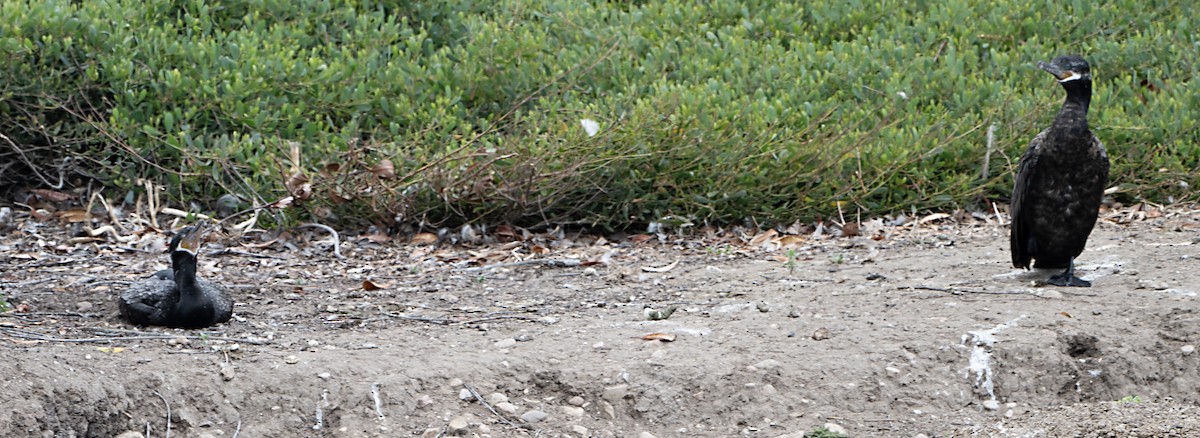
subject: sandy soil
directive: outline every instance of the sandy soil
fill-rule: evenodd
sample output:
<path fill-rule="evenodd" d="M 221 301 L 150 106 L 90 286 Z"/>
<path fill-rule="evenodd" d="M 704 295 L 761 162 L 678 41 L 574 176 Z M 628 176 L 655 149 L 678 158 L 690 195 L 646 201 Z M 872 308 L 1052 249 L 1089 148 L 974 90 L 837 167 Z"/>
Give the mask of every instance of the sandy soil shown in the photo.
<path fill-rule="evenodd" d="M 1200 211 L 1179 211 L 1125 223 L 1115 213 L 1099 224 L 1078 267 L 1094 288 L 1056 288 L 1032 284 L 1050 272 L 1015 272 L 1008 262 L 1007 229 L 991 220 L 936 216 L 901 224 L 869 221 L 857 237 L 777 236 L 697 235 L 642 243 L 567 236 L 482 245 L 433 247 L 344 237 L 339 260 L 318 240 L 255 249 L 229 241 L 209 243 L 201 260 L 201 275 L 230 286 L 237 301 L 234 320 L 204 332 L 130 326 L 116 318 L 115 294 L 127 281 L 166 266 L 165 255 L 124 251 L 116 244 L 68 243 L 68 233 L 55 225 L 24 225 L 0 237 L 0 290 L 18 309 L 0 316 L 0 375 L 0 436 L 349 437 L 367 436 L 618 437 L 730 436 L 797 437 L 824 425 L 861 437 L 1084 436 L 1200 436 L 1200 316 L 1194 303 L 1200 288 Z M 510 264 L 533 254 L 533 260 L 583 260 L 581 265 Z M 646 314 L 676 308 L 668 319 L 650 320 Z M 642 339 L 652 333 L 674 338 L 673 342 Z"/>

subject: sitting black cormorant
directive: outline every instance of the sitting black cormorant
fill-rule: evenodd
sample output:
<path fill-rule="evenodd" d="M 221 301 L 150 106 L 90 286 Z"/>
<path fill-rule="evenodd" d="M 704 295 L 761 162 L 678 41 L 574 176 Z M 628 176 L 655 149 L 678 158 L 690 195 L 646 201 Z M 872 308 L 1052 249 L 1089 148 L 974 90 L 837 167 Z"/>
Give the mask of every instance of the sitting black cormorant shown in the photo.
<path fill-rule="evenodd" d="M 228 321 L 232 313 L 233 302 L 225 289 L 217 284 L 196 278 L 197 256 L 204 230 L 199 225 L 184 229 L 173 237 L 170 244 L 171 269 L 160 271 L 150 277 L 135 282 L 119 295 L 118 304 L 120 315 L 133 324 L 189 328 L 202 328 Z"/>
<path fill-rule="evenodd" d="M 1084 249 L 1087 239 L 1095 224 L 1108 176 L 1109 162 L 1104 146 L 1088 128 L 1087 115 L 1092 94 L 1090 68 L 1086 60 L 1076 55 L 1056 57 L 1051 63 L 1039 62 L 1038 67 L 1054 75 L 1066 91 L 1067 97 L 1051 126 L 1034 137 L 1020 161 L 1010 205 L 1012 219 L 1010 242 L 1013 266 L 1020 268 L 1029 268 L 1031 259 L 1036 259 L 1035 268 L 1066 268 L 1063 273 L 1051 277 L 1048 281 L 1052 285 L 1089 287 L 1091 283 L 1074 276 L 1074 260 Z"/>

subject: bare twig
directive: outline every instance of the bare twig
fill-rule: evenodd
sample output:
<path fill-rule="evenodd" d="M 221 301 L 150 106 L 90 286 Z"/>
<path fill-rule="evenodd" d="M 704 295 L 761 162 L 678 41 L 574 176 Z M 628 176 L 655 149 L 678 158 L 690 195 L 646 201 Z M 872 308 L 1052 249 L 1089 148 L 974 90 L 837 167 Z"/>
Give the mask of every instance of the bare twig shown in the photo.
<path fill-rule="evenodd" d="M 232 438 L 237 438 L 239 435 L 242 424 L 242 420 L 239 413 L 238 419 L 236 425 L 234 433 L 232 434 Z"/>
<path fill-rule="evenodd" d="M 575 267 L 580 266 L 583 262 L 578 259 L 532 259 L 521 261 L 496 264 L 476 267 L 457 269 L 460 272 L 476 272 L 500 268 L 504 268 L 522 266 L 537 265 L 553 267 Z"/>
<path fill-rule="evenodd" d="M 463 383 L 463 387 L 468 390 L 473 397 L 482 405 L 499 418 L 502 422 L 512 426 L 517 426 L 513 422 L 503 415 L 498 412 L 491 404 L 487 402 L 481 394 L 477 390 L 467 383 Z"/>
<path fill-rule="evenodd" d="M 171 420 L 172 422 L 171 409 L 169 403 L 165 397 L 161 394 L 155 390 L 154 394 L 158 396 L 163 401 L 166 408 L 166 438 L 170 438 L 171 434 Z"/>
<path fill-rule="evenodd" d="M 305 223 L 296 227 L 297 229 L 309 227 L 321 229 L 331 234 L 334 248 L 334 255 L 339 259 L 347 259 L 340 252 L 340 238 L 338 232 L 332 228 L 328 226 L 317 223 Z"/>
<path fill-rule="evenodd" d="M 316 423 L 311 429 L 317 430 L 321 430 L 324 426 L 324 408 L 329 406 L 328 399 L 328 389 L 323 389 L 321 397 L 321 401 L 317 405 L 315 413 Z"/>

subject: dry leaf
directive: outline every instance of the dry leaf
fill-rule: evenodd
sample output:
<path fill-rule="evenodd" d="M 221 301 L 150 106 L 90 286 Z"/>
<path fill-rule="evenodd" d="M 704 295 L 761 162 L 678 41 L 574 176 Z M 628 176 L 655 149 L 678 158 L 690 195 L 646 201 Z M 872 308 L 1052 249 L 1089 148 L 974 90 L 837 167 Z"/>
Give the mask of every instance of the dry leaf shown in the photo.
<path fill-rule="evenodd" d="M 547 254 L 552 253 L 550 249 L 540 245 L 531 245 L 530 251 L 534 254 Z"/>
<path fill-rule="evenodd" d="M 842 228 L 842 233 L 843 237 L 850 237 L 859 235 L 859 223 L 846 223 Z"/>
<path fill-rule="evenodd" d="M 62 202 L 74 198 L 73 195 L 63 193 L 51 190 L 43 189 L 35 189 L 30 191 L 40 198 L 40 199 L 53 202 Z"/>
<path fill-rule="evenodd" d="M 629 237 L 629 240 L 634 243 L 637 244 L 643 243 L 653 239 L 653 236 L 646 234 L 637 234 Z"/>
<path fill-rule="evenodd" d="M 1068 318 L 1073 318 L 1073 316 L 1067 312 L 1065 311 L 1060 311 L 1062 312 L 1058 312 L 1058 314 L 1064 316 Z"/>
<path fill-rule="evenodd" d="M 287 196 L 276 201 L 268 205 L 268 208 L 275 209 L 282 209 L 287 207 L 296 199 L 292 196 Z"/>
<path fill-rule="evenodd" d="M 297 171 L 288 177 L 285 183 L 285 187 L 291 195 L 301 201 L 305 200 L 311 197 L 312 191 L 311 185 L 308 183 L 309 179 L 301 172 Z"/>
<path fill-rule="evenodd" d="M 926 223 L 939 220 L 944 219 L 951 217 L 949 214 L 943 213 L 936 213 L 928 215 L 922 218 L 917 222 L 922 223 Z"/>
<path fill-rule="evenodd" d="M 788 235 L 786 236 L 782 236 L 775 240 L 775 243 L 782 247 L 795 246 L 801 244 L 804 240 L 804 236 L 792 235 Z"/>
<path fill-rule="evenodd" d="M 676 335 L 669 333 L 656 332 L 654 333 L 647 334 L 641 337 L 642 340 L 651 341 L 672 342 L 676 340 Z"/>
<path fill-rule="evenodd" d="M 72 209 L 55 212 L 55 214 L 59 219 L 69 223 L 73 223 L 84 222 L 88 220 L 89 215 L 87 211 L 82 209 Z"/>
<path fill-rule="evenodd" d="M 755 247 L 760 246 L 769 241 L 778 235 L 778 232 L 773 229 L 768 229 L 767 231 L 759 234 L 752 238 L 749 243 L 750 245 Z"/>
<path fill-rule="evenodd" d="M 387 286 L 382 284 L 378 284 L 370 280 L 364 280 L 362 284 L 363 289 L 367 291 L 372 291 L 386 288 Z"/>
<path fill-rule="evenodd" d="M 390 179 L 396 176 L 393 164 L 389 159 L 383 159 L 370 169 L 373 174 L 380 179 Z"/>
<path fill-rule="evenodd" d="M 420 245 L 421 244 L 435 244 L 438 240 L 436 234 L 425 232 L 419 233 L 413 235 L 411 239 L 411 243 Z"/>
<path fill-rule="evenodd" d="M 641 267 L 642 270 L 648 272 L 662 273 L 670 271 L 678 265 L 679 260 L 677 260 L 665 266 L 658 267 L 654 267 L 646 266 Z"/>

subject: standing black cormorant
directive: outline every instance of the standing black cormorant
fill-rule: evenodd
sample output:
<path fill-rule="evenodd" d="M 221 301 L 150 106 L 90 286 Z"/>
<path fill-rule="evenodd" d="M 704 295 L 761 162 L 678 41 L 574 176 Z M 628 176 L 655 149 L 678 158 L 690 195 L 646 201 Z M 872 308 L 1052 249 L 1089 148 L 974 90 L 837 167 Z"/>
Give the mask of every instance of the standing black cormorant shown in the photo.
<path fill-rule="evenodd" d="M 1054 75 L 1066 91 L 1067 97 L 1051 126 L 1034 137 L 1020 161 L 1010 208 L 1012 219 L 1010 242 L 1013 265 L 1019 268 L 1029 268 L 1031 259 L 1036 259 L 1035 268 L 1066 268 L 1063 273 L 1051 277 L 1048 281 L 1052 285 L 1089 287 L 1091 283 L 1074 276 L 1074 260 L 1083 250 L 1096 221 L 1109 170 L 1109 161 L 1103 145 L 1088 128 L 1087 115 L 1092 94 L 1090 68 L 1087 61 L 1076 55 L 1056 57 L 1051 63 L 1039 62 L 1038 67 Z"/>
<path fill-rule="evenodd" d="M 232 313 L 233 302 L 225 289 L 217 284 L 196 278 L 197 256 L 204 230 L 198 225 L 186 228 L 174 236 L 170 244 L 171 269 L 160 271 L 150 277 L 135 282 L 119 295 L 118 304 L 120 315 L 131 323 L 139 325 L 152 325 L 185 328 L 202 328 L 228 321 Z"/>

